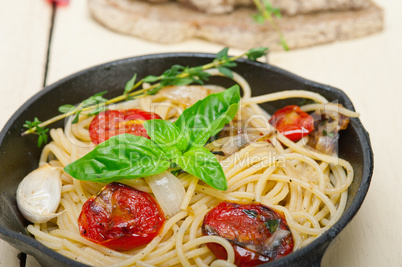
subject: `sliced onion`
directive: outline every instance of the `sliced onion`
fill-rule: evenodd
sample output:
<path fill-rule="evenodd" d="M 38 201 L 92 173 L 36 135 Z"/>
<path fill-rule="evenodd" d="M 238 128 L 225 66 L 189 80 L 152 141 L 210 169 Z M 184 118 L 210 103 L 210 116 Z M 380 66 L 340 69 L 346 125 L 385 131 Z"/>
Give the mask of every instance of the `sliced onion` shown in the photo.
<path fill-rule="evenodd" d="M 167 171 L 160 174 L 149 176 L 145 178 L 151 189 L 156 199 L 164 212 L 166 216 L 171 217 L 175 215 L 181 211 L 180 206 L 185 194 L 185 190 L 179 179 L 168 171 Z"/>

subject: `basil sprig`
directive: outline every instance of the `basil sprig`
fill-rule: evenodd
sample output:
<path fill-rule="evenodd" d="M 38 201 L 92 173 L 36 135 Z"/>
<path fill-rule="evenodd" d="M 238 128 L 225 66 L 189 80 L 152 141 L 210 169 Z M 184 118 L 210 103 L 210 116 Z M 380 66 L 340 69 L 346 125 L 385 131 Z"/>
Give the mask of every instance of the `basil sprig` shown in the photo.
<path fill-rule="evenodd" d="M 76 179 L 97 182 L 109 182 L 124 179 L 131 179 L 148 176 L 164 172 L 171 166 L 178 165 L 185 171 L 197 177 L 214 188 L 220 190 L 227 190 L 226 178 L 220 164 L 212 153 L 203 147 L 209 138 L 217 133 L 234 118 L 239 108 L 240 96 L 239 87 L 236 85 L 220 93 L 210 95 L 204 99 L 197 102 L 192 106 L 184 111 L 175 123 L 163 120 L 149 120 L 144 122 L 144 126 L 151 139 L 128 134 L 118 135 L 100 144 L 92 151 L 83 157 L 65 167 L 64 170 Z"/>

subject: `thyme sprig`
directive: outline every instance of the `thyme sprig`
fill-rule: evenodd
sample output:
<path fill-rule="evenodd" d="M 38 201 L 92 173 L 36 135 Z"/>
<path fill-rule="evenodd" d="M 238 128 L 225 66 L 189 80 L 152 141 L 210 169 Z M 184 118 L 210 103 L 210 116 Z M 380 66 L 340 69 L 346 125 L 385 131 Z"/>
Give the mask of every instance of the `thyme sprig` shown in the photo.
<path fill-rule="evenodd" d="M 174 65 L 159 76 L 149 75 L 138 81 L 136 73 L 126 84 L 122 95 L 109 99 L 103 97 L 106 91 L 95 94 L 82 102 L 76 106 L 69 104 L 64 105 L 59 107 L 60 114 L 43 122 L 41 122 L 36 116 L 33 122 L 27 121 L 24 127 L 28 129 L 22 133 L 22 135 L 35 134 L 39 135 L 38 146 L 47 143 L 47 132 L 50 130 L 45 128 L 47 126 L 70 116 L 75 115 L 73 123 L 78 122 L 79 115 L 83 112 L 89 111 L 88 116 L 97 114 L 107 109 L 107 106 L 111 104 L 155 94 L 163 87 L 171 85 L 187 85 L 192 83 L 201 84 L 208 80 L 210 74 L 204 70 L 216 68 L 223 74 L 229 77 L 233 76 L 230 68 L 237 66 L 235 60 L 246 57 L 250 60 L 254 61 L 267 54 L 268 48 L 253 48 L 240 55 L 231 57 L 228 56 L 228 48 L 222 49 L 213 61 L 205 65 L 193 67 L 186 67 L 179 65 Z M 138 89 L 145 83 L 151 84 L 146 88 Z"/>
<path fill-rule="evenodd" d="M 281 30 L 273 18 L 275 17 L 280 18 L 282 17 L 280 11 L 280 9 L 276 8 L 274 8 L 268 0 L 253 0 L 254 3 L 258 10 L 258 13 L 252 16 L 256 22 L 262 24 L 266 21 L 267 21 L 272 25 L 274 29 L 279 35 L 280 39 L 280 43 L 286 52 L 287 51 L 289 50 L 287 43 Z"/>
<path fill-rule="evenodd" d="M 37 143 L 38 147 L 42 146 L 42 144 L 46 144 L 48 139 L 47 132 L 50 130 L 40 126 L 42 123 L 36 116 L 33 121 L 26 121 L 24 125 L 22 125 L 26 128 L 31 129 L 35 129 L 35 131 L 31 133 L 38 135 L 38 139 Z"/>

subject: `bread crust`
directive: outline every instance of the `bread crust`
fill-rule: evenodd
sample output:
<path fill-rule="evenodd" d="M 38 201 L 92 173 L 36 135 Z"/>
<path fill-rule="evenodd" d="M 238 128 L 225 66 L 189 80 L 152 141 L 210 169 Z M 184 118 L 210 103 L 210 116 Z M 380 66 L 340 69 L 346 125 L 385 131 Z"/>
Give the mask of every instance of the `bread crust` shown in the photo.
<path fill-rule="evenodd" d="M 337 11 L 354 10 L 366 8 L 370 5 L 370 1 L 366 0 L 270 0 L 270 3 L 275 7 L 279 8 L 284 15 L 306 14 L 310 13 L 326 11 Z M 216 14 L 232 13 L 237 7 L 244 6 L 254 6 L 253 0 L 175 0 L 184 3 L 206 13 Z M 149 1 L 156 1 L 154 0 L 146 0 Z"/>
<path fill-rule="evenodd" d="M 196 10 L 187 8 L 176 2 L 168 2 L 155 4 L 139 0 L 88 0 L 89 10 L 94 18 L 112 30 L 122 33 L 136 36 L 146 40 L 166 44 L 181 42 L 191 38 L 202 38 L 226 46 L 244 49 L 265 46 L 273 50 L 283 49 L 279 43 L 279 36 L 268 23 L 261 25 L 256 23 L 251 16 L 256 11 L 251 8 L 242 7 L 229 14 L 215 15 L 202 13 Z M 284 35 L 290 50 L 320 44 L 360 37 L 383 30 L 383 10 L 371 2 L 369 6 L 365 9 L 334 12 L 325 12 L 280 18 L 277 22 Z"/>

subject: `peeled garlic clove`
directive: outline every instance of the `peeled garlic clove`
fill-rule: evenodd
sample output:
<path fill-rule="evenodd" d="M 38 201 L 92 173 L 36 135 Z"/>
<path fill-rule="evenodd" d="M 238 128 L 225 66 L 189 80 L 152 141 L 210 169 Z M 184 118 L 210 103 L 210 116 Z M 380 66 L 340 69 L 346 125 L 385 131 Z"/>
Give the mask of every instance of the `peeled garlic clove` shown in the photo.
<path fill-rule="evenodd" d="M 48 164 L 46 164 L 28 174 L 20 183 L 17 189 L 17 204 L 19 209 L 25 218 L 34 223 L 44 223 L 57 216 L 62 213 L 54 213 L 57 209 L 60 203 L 62 182 L 61 181 L 61 170 Z"/>

